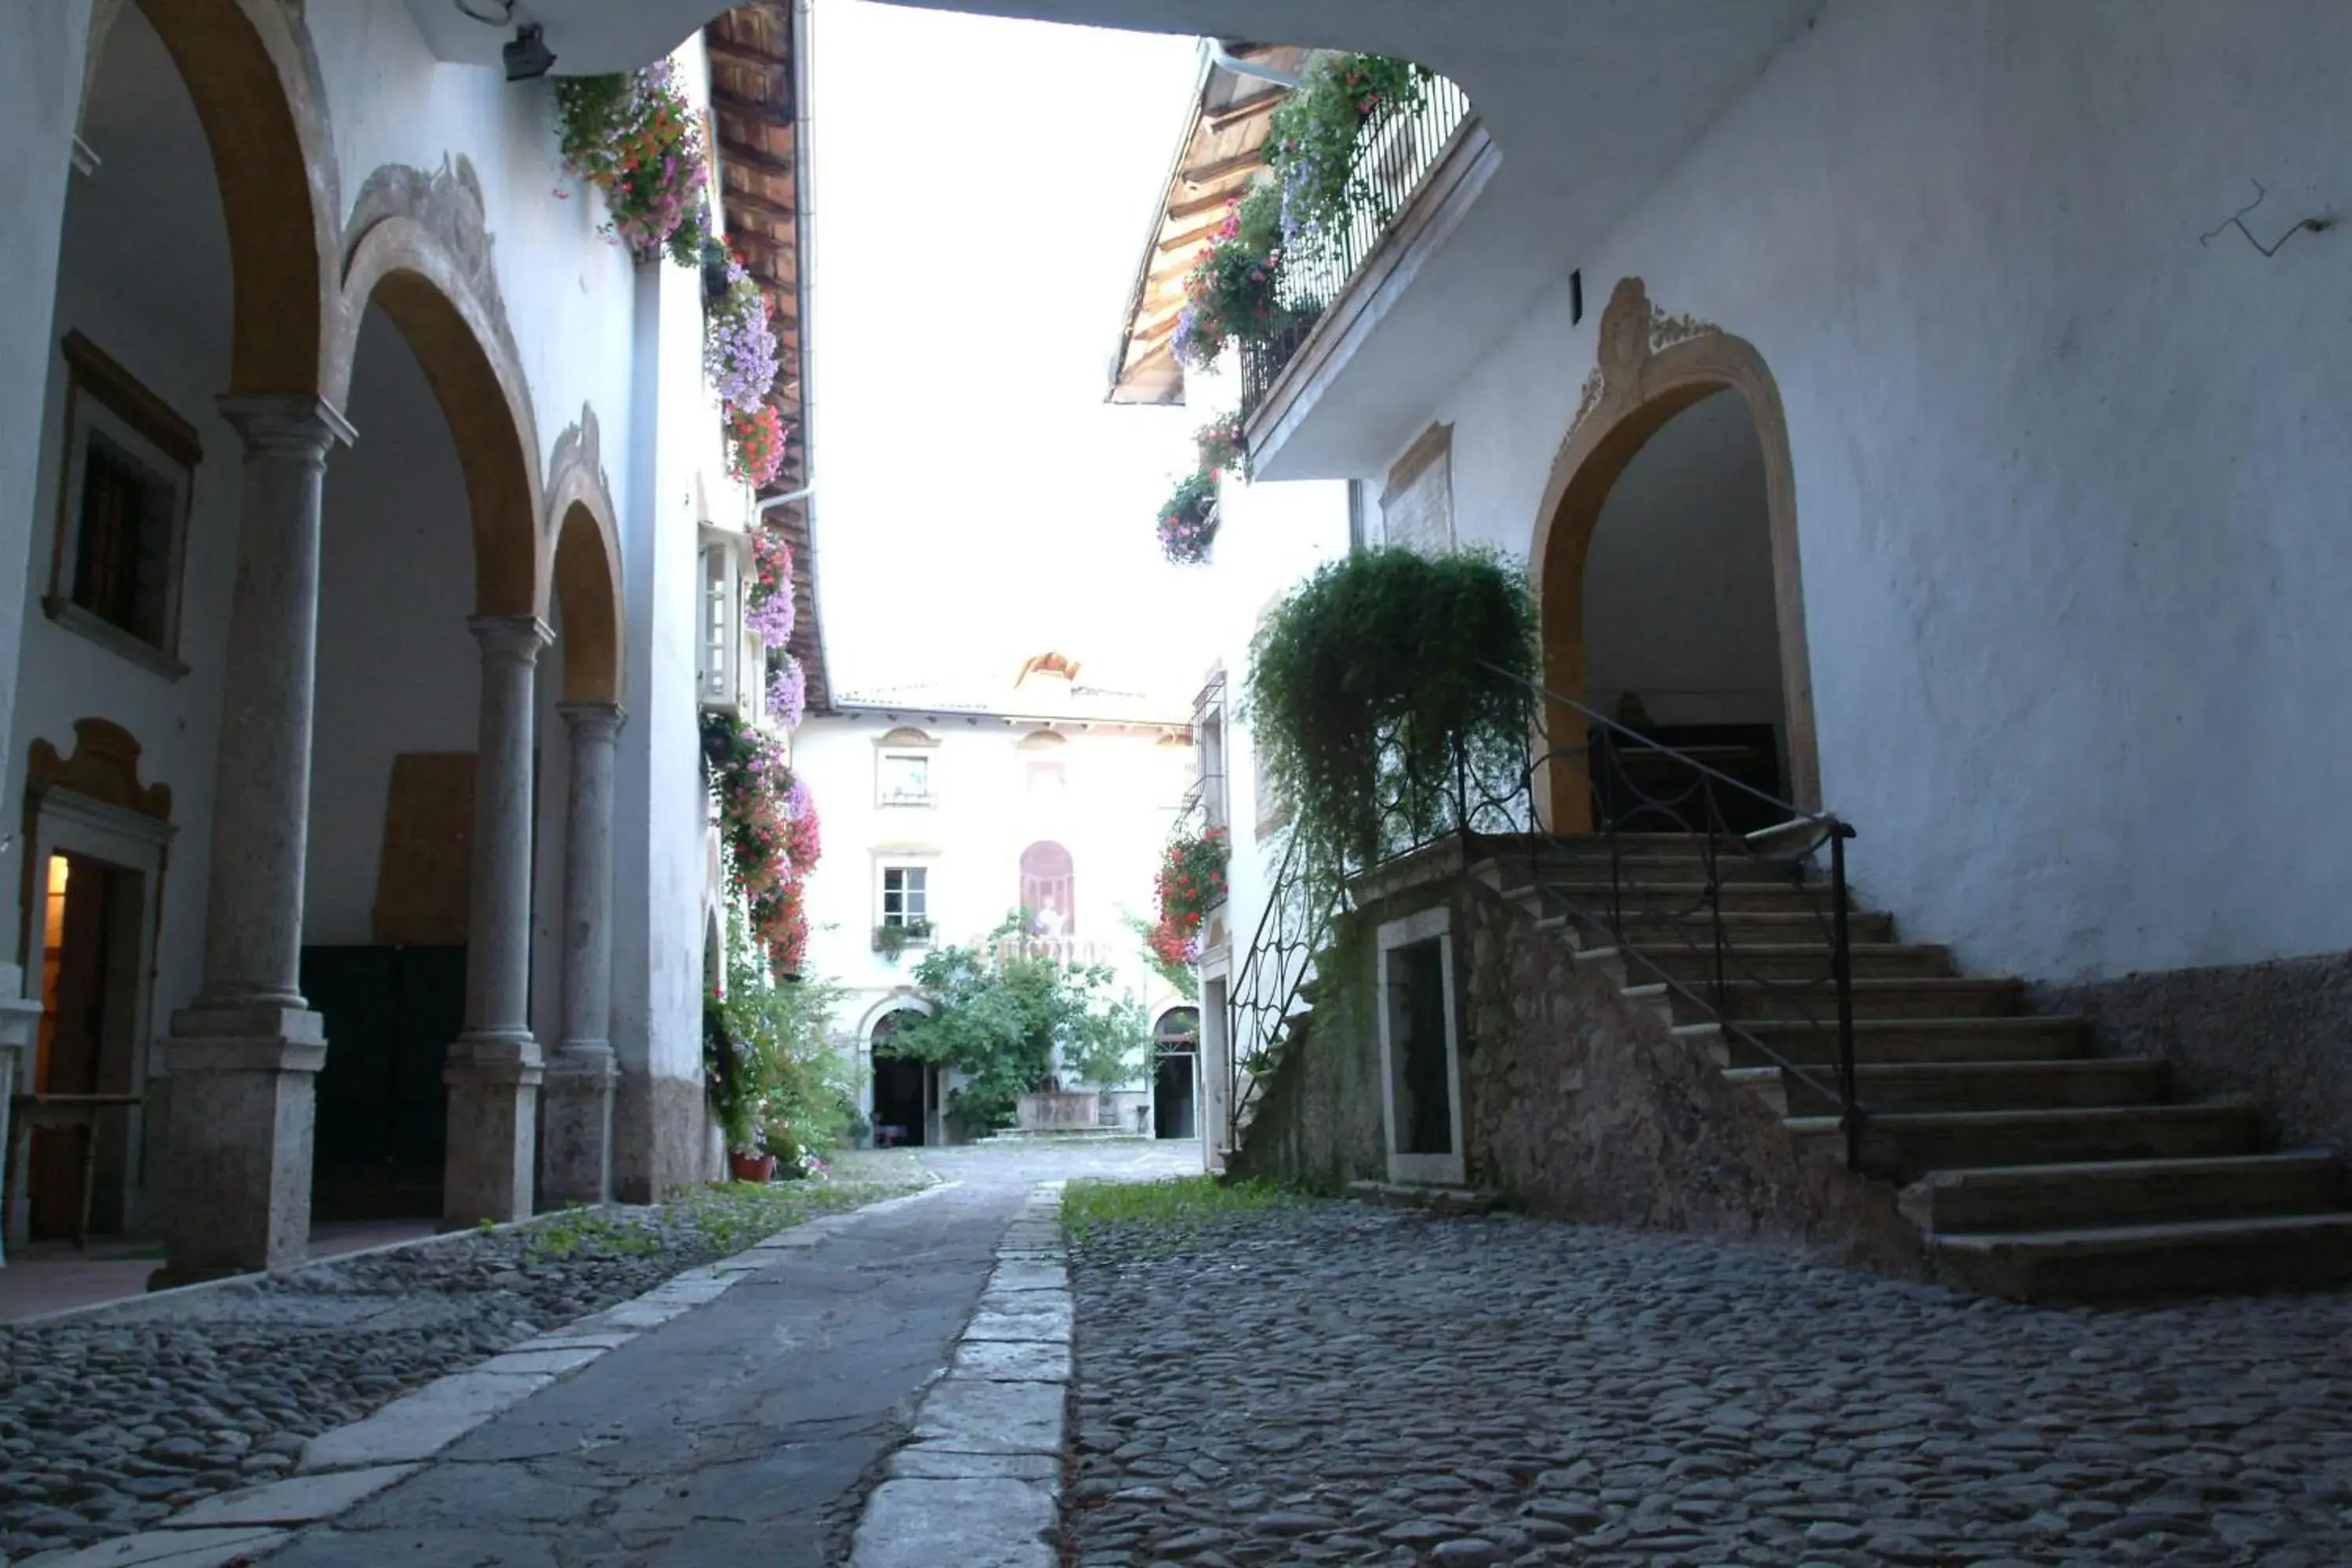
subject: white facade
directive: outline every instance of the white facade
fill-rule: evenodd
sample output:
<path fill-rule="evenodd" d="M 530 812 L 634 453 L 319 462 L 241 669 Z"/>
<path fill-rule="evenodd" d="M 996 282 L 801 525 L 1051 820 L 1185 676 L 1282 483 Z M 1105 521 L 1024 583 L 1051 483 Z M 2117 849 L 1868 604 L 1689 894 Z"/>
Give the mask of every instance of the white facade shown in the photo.
<path fill-rule="evenodd" d="M 701 529 L 743 530 L 751 498 L 723 468 L 718 405 L 701 372 L 702 278 L 666 261 L 640 265 L 602 234 L 602 198 L 562 171 L 550 84 L 437 58 L 407 7 L 354 0 L 214 0 L 166 23 L 119 0 L 32 0 L 0 17 L 0 140 L 19 150 L 2 187 L 9 315 L 0 332 L 0 816 L 37 824 L 54 802 L 102 784 L 150 791 L 121 823 L 166 838 L 167 860 L 143 887 L 153 971 L 115 1084 L 143 1101 L 129 1111 L 120 1225 L 174 1225 L 168 1117 L 178 1020 L 214 979 L 206 944 L 268 867 L 214 863 L 215 829 L 245 809 L 215 784 L 251 759 L 223 741 L 226 721 L 308 733 L 307 812 L 258 830 L 292 853 L 293 884 L 263 921 L 298 938 L 306 973 L 323 951 L 465 947 L 468 1030 L 491 1013 L 522 1090 L 562 1046 L 609 1047 L 619 1070 L 609 1178 L 625 1197 L 670 1192 L 711 1168 L 700 1079 L 699 1000 L 713 869 L 698 750 Z M 188 495 L 162 649 L 142 649 L 73 608 L 85 425 L 99 421 L 76 342 L 117 366 L 186 443 Z M 222 397 L 307 404 L 332 433 L 322 491 L 289 556 L 256 531 L 261 510 L 278 507 Z M 314 625 L 268 628 L 315 667 L 298 721 L 236 679 L 240 614 L 303 599 L 315 548 Z M 4 865 L 26 900 L 0 900 L 0 958 L 25 962 L 37 996 L 47 869 L 17 835 Z M 576 719 L 621 711 L 608 787 L 575 782 Z M 490 693 L 484 616 L 518 631 L 523 685 Z M 520 1206 L 530 1206 L 531 1095 L 504 1114 Z M 603 862 L 568 841 L 586 786 L 609 841 Z M 578 868 L 603 865 L 610 877 L 585 953 Z M 270 1225 L 311 1152 L 277 1149 Z M 673 56 L 690 97 L 708 86 L 698 36 Z M 577 1016 L 583 977 L 609 951 L 608 994 Z M 130 742 L 100 756 L 90 734 Z"/>
<path fill-rule="evenodd" d="M 834 711 L 811 718 L 794 736 L 793 773 L 809 785 L 822 823 L 823 858 L 807 883 L 812 929 L 806 971 L 849 988 L 835 1024 L 838 1040 L 870 1069 L 876 1027 L 892 1012 L 918 1006 L 912 972 L 931 945 L 979 945 L 1009 914 L 1024 908 L 1043 918 L 1026 950 L 1114 969 L 1118 992 L 1139 1001 L 1153 1022 L 1184 1002 L 1151 968 L 1129 920 L 1156 918 L 1156 872 L 1196 768 L 1191 733 L 1182 718 L 1127 699 L 1097 702 L 1060 675 L 1038 673 L 1006 689 L 1000 703 L 926 706 L 918 692 L 840 701 Z M 907 899 L 917 879 L 931 934 L 892 959 L 879 951 L 877 928 L 914 917 Z M 1134 1131 L 1150 1091 L 1142 1077 L 1127 1084 L 1098 1086 L 1119 1130 Z M 873 1120 L 874 1089 L 869 1071 L 863 1108 Z"/>

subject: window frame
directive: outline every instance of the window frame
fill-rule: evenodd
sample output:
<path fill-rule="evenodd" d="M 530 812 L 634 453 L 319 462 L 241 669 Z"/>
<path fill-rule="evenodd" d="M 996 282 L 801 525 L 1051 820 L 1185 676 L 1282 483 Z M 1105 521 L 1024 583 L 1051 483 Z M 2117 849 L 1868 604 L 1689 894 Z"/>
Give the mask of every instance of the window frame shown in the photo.
<path fill-rule="evenodd" d="M 932 910 L 932 891 L 928 876 L 934 864 L 927 860 L 894 858 L 877 862 L 876 898 L 877 929 L 893 926 L 902 927 L 919 921 L 927 928 L 923 935 L 909 937 L 909 945 L 929 946 L 937 928 Z M 893 895 L 890 879 L 895 875 L 902 879 L 897 894 L 900 904 L 895 918 L 889 905 Z M 907 895 L 910 889 L 919 907 L 910 919 Z M 904 879 L 909 876 L 919 879 L 911 889 Z"/>
<path fill-rule="evenodd" d="M 203 459 L 202 442 L 194 425 L 77 329 L 59 341 L 65 369 L 65 405 L 49 584 L 41 604 L 48 619 L 174 682 L 189 672 L 177 655 L 183 622 L 185 561 L 197 470 Z M 161 634 L 153 639 L 82 604 L 79 581 L 86 543 L 84 505 L 91 447 L 100 438 L 128 458 L 150 486 L 164 489 Z"/>
<path fill-rule="evenodd" d="M 879 748 L 877 752 L 876 803 L 880 809 L 922 809 L 939 804 L 932 750 L 898 746 Z M 913 764 L 920 769 L 922 784 L 919 795 L 896 791 L 889 786 L 888 773 L 893 763 Z"/>

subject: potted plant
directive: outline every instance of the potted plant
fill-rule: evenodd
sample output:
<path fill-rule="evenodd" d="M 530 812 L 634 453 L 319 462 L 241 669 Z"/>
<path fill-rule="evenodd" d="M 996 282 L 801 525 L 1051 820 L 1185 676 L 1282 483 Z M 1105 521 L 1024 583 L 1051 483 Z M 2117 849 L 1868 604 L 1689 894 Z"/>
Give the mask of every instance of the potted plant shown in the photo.
<path fill-rule="evenodd" d="M 758 490 L 772 481 L 783 464 L 787 426 L 772 404 L 763 403 L 750 408 L 730 407 L 722 423 L 729 471 L 733 477 Z"/>
<path fill-rule="evenodd" d="M 706 309 L 714 308 L 728 290 L 730 281 L 730 268 L 733 259 L 726 245 L 715 236 L 705 236 L 702 241 L 699 258 L 704 287 Z"/>
<path fill-rule="evenodd" d="M 1171 342 L 1171 351 L 1180 363 L 1197 369 L 1213 365 L 1225 341 L 1241 337 L 1262 342 L 1273 335 L 1285 313 L 1277 297 L 1281 268 L 1281 197 L 1277 186 L 1262 184 L 1229 205 L 1226 217 L 1185 282 L 1186 296 Z"/>
<path fill-rule="evenodd" d="M 704 328 L 704 365 L 709 383 L 731 410 L 761 406 L 774 385 L 779 367 L 779 347 L 767 296 L 739 260 L 722 252 L 724 286 L 706 313 Z"/>
<path fill-rule="evenodd" d="M 894 964 L 909 946 L 929 942 L 933 930 L 928 920 L 917 919 L 905 921 L 887 921 L 875 927 L 872 948 Z"/>

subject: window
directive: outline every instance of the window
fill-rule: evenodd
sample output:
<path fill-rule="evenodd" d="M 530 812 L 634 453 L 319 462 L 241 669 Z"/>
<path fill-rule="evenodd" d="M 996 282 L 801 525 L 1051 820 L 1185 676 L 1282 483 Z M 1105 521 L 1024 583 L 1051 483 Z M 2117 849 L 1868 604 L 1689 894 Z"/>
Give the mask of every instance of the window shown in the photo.
<path fill-rule="evenodd" d="M 737 658 L 741 640 L 737 607 L 740 579 L 740 554 L 731 539 L 715 530 L 705 529 L 702 556 L 701 596 L 698 631 L 698 674 L 702 704 L 731 710 L 736 706 L 739 689 Z"/>
<path fill-rule="evenodd" d="M 896 866 L 882 868 L 882 924 L 888 926 L 910 926 L 929 929 L 928 868 Z"/>
<path fill-rule="evenodd" d="M 879 804 L 886 805 L 927 805 L 932 803 L 930 755 L 919 752 L 883 752 L 879 760 Z"/>
<path fill-rule="evenodd" d="M 43 603 L 51 618 L 173 679 L 186 672 L 176 658 L 180 578 L 186 521 L 201 447 L 194 426 L 78 331 L 62 342 L 68 371 L 67 438 L 50 588 Z"/>
<path fill-rule="evenodd" d="M 1193 726 L 1196 753 L 1196 793 L 1204 828 L 1223 828 L 1229 822 L 1225 772 L 1227 764 L 1224 727 L 1225 677 L 1220 669 L 1195 698 Z"/>

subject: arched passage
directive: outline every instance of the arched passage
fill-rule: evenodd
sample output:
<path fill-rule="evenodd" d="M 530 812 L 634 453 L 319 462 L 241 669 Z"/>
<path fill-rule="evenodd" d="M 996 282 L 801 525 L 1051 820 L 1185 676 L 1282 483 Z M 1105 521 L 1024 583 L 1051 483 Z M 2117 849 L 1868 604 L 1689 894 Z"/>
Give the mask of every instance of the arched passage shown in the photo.
<path fill-rule="evenodd" d="M 1073 858 L 1066 847 L 1055 841 L 1043 840 L 1032 844 L 1023 850 L 1020 861 L 1020 908 L 1039 923 L 1049 936 L 1062 936 L 1075 933 L 1075 869 Z"/>
<path fill-rule="evenodd" d="M 338 252 L 336 174 L 321 91 L 296 17 L 268 0 L 140 0 L 140 10 L 162 39 L 193 101 L 217 174 L 232 260 L 234 317 L 231 393 L 239 396 L 316 393 L 322 385 L 323 352 L 337 308 L 330 283 Z"/>
<path fill-rule="evenodd" d="M 1557 457 L 1538 517 L 1531 565 L 1540 598 L 1543 679 L 1551 690 L 1579 702 L 1626 695 L 1594 690 L 1591 583 L 1595 539 L 1620 486 L 1651 442 L 1682 416 L 1696 415 L 1697 423 L 1684 429 L 1710 435 L 1718 453 L 1752 451 L 1769 563 L 1773 643 L 1777 652 L 1780 743 L 1788 797 L 1802 808 L 1819 806 L 1820 784 L 1799 555 L 1793 468 L 1781 400 L 1761 357 L 1744 341 L 1712 329 L 1658 317 L 1637 278 L 1621 281 L 1601 321 L 1600 363 L 1587 406 Z M 1548 821 L 1556 832 L 1589 831 L 1593 822 L 1591 793 L 1582 753 L 1582 724 L 1555 706 L 1547 717 L 1547 746 L 1552 755 L 1542 787 Z M 1732 402 L 1697 415 L 1698 406 L 1727 393 L 1734 398 L 1754 443 L 1727 430 Z M 1648 489 L 1654 510 L 1674 504 L 1674 475 L 1660 472 Z"/>
<path fill-rule="evenodd" d="M 866 1037 L 872 1074 L 870 1119 L 877 1146 L 922 1146 L 931 1142 L 940 1106 L 937 1068 L 928 1062 L 897 1054 L 890 1038 L 896 1030 L 921 1015 L 922 1009 L 908 1002 L 885 1009 L 870 1022 Z"/>
<path fill-rule="evenodd" d="M 1187 1139 L 1198 1136 L 1199 1064 L 1201 1019 L 1199 1008 L 1188 1005 L 1168 1009 L 1154 1024 L 1153 1131 L 1157 1138 Z"/>

